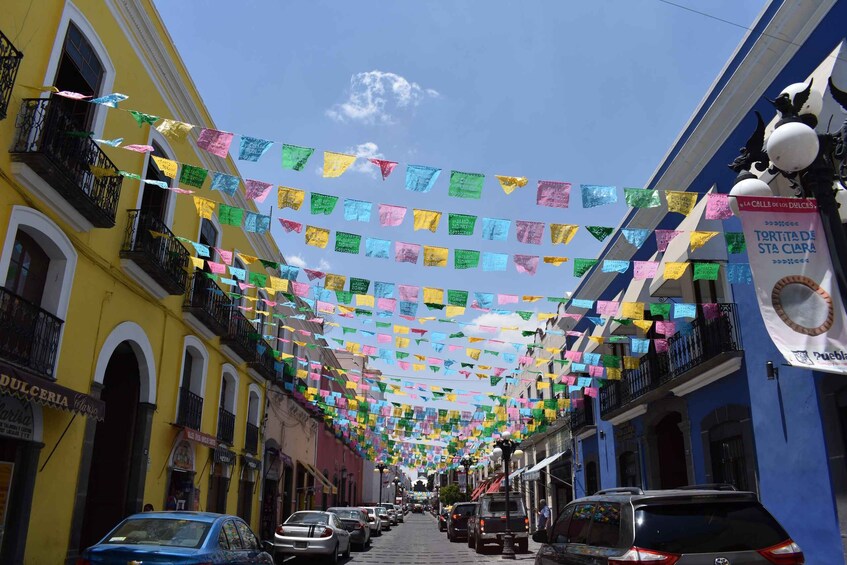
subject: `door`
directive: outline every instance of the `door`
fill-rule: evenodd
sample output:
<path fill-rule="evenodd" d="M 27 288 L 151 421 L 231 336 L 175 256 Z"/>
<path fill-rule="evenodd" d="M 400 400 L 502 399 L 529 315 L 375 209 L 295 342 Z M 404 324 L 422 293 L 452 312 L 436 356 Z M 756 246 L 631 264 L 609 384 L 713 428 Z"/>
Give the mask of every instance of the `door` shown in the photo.
<path fill-rule="evenodd" d="M 687 468 L 685 456 L 685 450 L 683 434 L 679 426 L 682 420 L 681 414 L 677 412 L 671 412 L 662 418 L 655 426 L 656 442 L 658 453 L 660 481 L 661 489 L 671 489 L 688 484 Z"/>
<path fill-rule="evenodd" d="M 568 531 L 570 522 L 575 506 L 571 505 L 566 507 L 559 515 L 547 531 L 548 539 L 548 543 L 542 544 L 538 551 L 536 564 L 540 565 L 549 565 L 571 563 L 567 559 L 566 550 L 568 538 Z"/>

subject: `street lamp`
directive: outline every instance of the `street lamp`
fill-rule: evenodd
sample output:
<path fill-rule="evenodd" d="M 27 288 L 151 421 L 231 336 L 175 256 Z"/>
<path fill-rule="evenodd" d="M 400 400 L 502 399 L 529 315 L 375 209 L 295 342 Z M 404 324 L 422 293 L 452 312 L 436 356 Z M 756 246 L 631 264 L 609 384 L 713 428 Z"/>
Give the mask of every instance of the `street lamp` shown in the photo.
<path fill-rule="evenodd" d="M 510 463 L 512 456 L 521 457 L 524 452 L 518 448 L 518 443 L 511 439 L 511 434 L 508 430 L 501 434 L 501 438 L 494 443 L 495 447 L 492 453 L 495 458 L 502 457 L 504 464 L 505 496 L 506 516 L 506 531 L 503 537 L 503 544 L 502 559 L 516 559 L 514 545 L 514 536 L 511 530 L 510 517 L 510 490 L 509 483 Z"/>
<path fill-rule="evenodd" d="M 348 472 L 346 466 L 342 466 L 341 471 L 341 482 L 340 486 L 341 490 L 340 497 L 341 498 L 340 505 L 343 506 L 345 505 L 345 494 L 347 474 Z"/>
<path fill-rule="evenodd" d="M 397 495 L 400 483 L 402 482 L 400 480 L 396 475 L 392 482 L 394 485 L 394 497 L 396 503 L 396 501 Z"/>
<path fill-rule="evenodd" d="M 477 461 L 471 457 L 467 456 L 461 459 L 459 463 L 462 467 L 464 467 L 466 479 L 466 499 L 470 500 L 471 491 L 470 486 L 470 479 L 469 470 L 471 466 L 475 465 Z"/>
<path fill-rule="evenodd" d="M 383 475 L 389 468 L 389 466 L 383 463 L 378 463 L 375 467 L 374 472 L 379 473 L 380 476 L 379 481 L 379 499 L 378 504 L 382 504 Z"/>
<path fill-rule="evenodd" d="M 812 90 L 812 79 L 807 83 L 790 84 L 772 103 L 780 114 L 780 118 L 769 138 L 765 141 L 765 125 L 760 114 L 756 112 L 758 123 L 756 130 L 739 155 L 729 167 L 738 174 L 730 196 L 774 196 L 769 185 L 755 176 L 750 170 L 753 165 L 759 172 L 779 173 L 788 180 L 797 197 L 816 199 L 824 233 L 834 264 L 835 275 L 843 301 L 847 302 L 847 277 L 844 270 L 847 265 L 847 240 L 833 183 L 836 179 L 847 190 L 847 120 L 837 133 L 819 133 L 815 131 L 823 102 L 821 94 Z M 829 86 L 833 98 L 847 112 L 847 93 L 838 89 L 830 77 Z M 737 203 L 732 199 L 730 203 L 734 213 L 738 213 Z"/>

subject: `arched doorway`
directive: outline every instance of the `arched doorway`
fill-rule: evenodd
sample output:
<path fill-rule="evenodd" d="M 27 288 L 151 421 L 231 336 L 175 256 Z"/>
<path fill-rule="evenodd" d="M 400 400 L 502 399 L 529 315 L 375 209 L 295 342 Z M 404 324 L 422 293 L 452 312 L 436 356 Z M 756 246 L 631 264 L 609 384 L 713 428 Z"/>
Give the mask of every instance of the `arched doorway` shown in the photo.
<path fill-rule="evenodd" d="M 109 360 L 105 371 L 101 396 L 106 405 L 106 418 L 96 424 L 80 540 L 81 549 L 95 543 L 123 518 L 135 509 L 129 507 L 137 485 L 131 484 L 131 480 L 140 475 L 133 470 L 132 462 L 138 462 L 138 457 L 133 457 L 137 439 L 136 427 L 138 420 L 140 389 L 140 378 L 139 361 L 130 343 L 125 341 L 116 347 Z"/>
<path fill-rule="evenodd" d="M 660 488 L 667 489 L 687 485 L 688 479 L 685 451 L 685 441 L 680 425 L 683 416 L 678 412 L 670 412 L 661 419 L 655 426 L 656 445 L 658 453 Z"/>

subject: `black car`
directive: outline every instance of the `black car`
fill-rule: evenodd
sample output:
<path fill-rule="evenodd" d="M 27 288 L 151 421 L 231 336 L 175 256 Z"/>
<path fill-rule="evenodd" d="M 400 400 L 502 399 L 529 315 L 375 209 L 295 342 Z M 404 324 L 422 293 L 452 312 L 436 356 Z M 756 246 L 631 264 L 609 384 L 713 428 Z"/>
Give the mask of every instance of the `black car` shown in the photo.
<path fill-rule="evenodd" d="M 458 503 L 453 506 L 447 518 L 447 536 L 450 541 L 456 541 L 462 539 L 467 539 L 468 531 L 468 518 L 473 515 L 477 505 L 477 502 L 468 502 L 464 503 Z"/>
<path fill-rule="evenodd" d="M 700 485 L 671 490 L 647 491 L 632 487 L 601 490 L 592 496 L 576 500 L 567 505 L 549 527 L 534 534 L 532 539 L 543 544 L 536 555 L 536 565 L 589 564 L 593 565 L 640 562 L 670 565 L 728 564 L 735 565 L 771 564 L 800 565 L 805 562 L 802 551 L 752 492 L 738 492 L 728 485 Z"/>

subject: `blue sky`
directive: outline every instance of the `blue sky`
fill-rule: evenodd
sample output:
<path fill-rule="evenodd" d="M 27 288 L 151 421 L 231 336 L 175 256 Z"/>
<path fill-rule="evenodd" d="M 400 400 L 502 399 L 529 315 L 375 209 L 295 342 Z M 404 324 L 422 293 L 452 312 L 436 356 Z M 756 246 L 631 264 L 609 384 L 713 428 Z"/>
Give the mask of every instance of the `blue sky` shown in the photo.
<path fill-rule="evenodd" d="M 274 210 L 274 217 L 394 241 L 507 253 L 568 256 L 571 261 L 559 267 L 541 264 L 535 277 L 517 273 L 510 262 L 507 272 L 457 271 L 449 268 L 433 268 L 338 253 L 326 250 L 305 246 L 302 235 L 283 233 L 274 219 L 277 244 L 290 262 L 332 273 L 396 283 L 520 295 L 561 296 L 576 287 L 571 265 L 574 257 L 594 258 L 601 245 L 582 228 L 568 246 L 551 246 L 547 229 L 541 247 L 516 242 L 514 220 L 617 226 L 624 212 L 622 187 L 643 187 L 746 31 L 657 0 L 398 2 L 284 2 L 210 3 L 202 0 L 156 1 L 156 5 L 219 129 L 318 149 L 302 173 L 282 169 L 277 145 L 257 164 L 238 162 L 244 177 L 342 197 L 332 216 L 310 216 L 307 201 L 299 212 Z M 361 159 L 339 179 L 323 179 L 319 173 L 324 150 L 375 155 L 401 163 L 385 182 Z M 402 227 L 381 227 L 375 217 L 368 224 L 343 220 L 343 197 L 409 207 Z M 682 4 L 744 26 L 750 26 L 764 3 L 757 0 L 678 1 Z M 486 181 L 481 201 L 447 197 L 449 170 L 485 173 Z M 566 210 L 536 206 L 535 185 L 540 179 L 572 182 L 571 207 Z M 473 391 L 490 389 L 486 383 L 427 372 L 407 372 L 376 362 L 376 368 L 417 381 Z M 404 190 L 405 164 L 430 165 L 444 170 L 430 194 Z M 621 204 L 582 210 L 578 184 L 617 185 Z M 447 211 L 480 216 L 474 237 L 447 236 Z M 512 228 L 507 242 L 485 241 L 480 235 L 482 217 L 512 219 Z M 445 212 L 437 233 L 412 230 L 412 207 Z M 527 176 L 530 184 L 506 197 L 493 175 Z M 450 333 L 460 328 L 450 325 L 409 323 L 394 317 L 395 323 Z M 543 301 L 516 308 L 555 312 L 555 304 Z M 359 320 L 335 319 L 345 325 L 375 330 Z M 408 351 L 447 358 L 425 345 Z M 481 323 L 513 326 L 515 317 L 499 323 L 487 315 Z M 504 366 L 503 360 L 483 355 L 479 363 Z M 375 340 L 347 334 L 346 339 L 376 345 Z M 475 321 L 482 313 L 469 309 L 462 321 Z M 520 335 L 510 332 L 498 338 L 516 342 Z M 419 316 L 439 315 L 420 305 Z M 471 361 L 456 351 L 456 361 Z"/>

